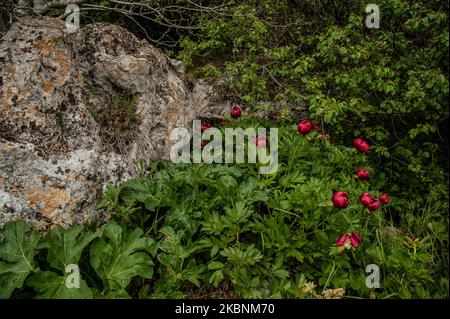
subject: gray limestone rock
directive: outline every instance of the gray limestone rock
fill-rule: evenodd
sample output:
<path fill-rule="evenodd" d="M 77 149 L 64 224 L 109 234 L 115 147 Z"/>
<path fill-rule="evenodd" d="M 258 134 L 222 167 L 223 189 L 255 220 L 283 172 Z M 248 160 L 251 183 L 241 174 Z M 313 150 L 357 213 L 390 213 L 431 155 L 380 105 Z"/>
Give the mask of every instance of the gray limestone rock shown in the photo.
<path fill-rule="evenodd" d="M 200 117 L 221 117 L 229 111 L 230 105 L 221 101 L 221 96 L 214 86 L 202 81 L 191 83 L 187 80 L 181 63 L 165 56 L 144 40 L 140 40 L 123 28 L 109 24 L 88 25 L 74 32 L 68 32 L 63 21 L 51 18 L 24 18 L 11 26 L 0 44 L 0 226 L 12 219 L 28 219 L 38 228 L 53 224 L 68 226 L 95 217 L 95 204 L 108 184 L 115 184 L 136 175 L 135 161 L 142 160 L 146 162 L 169 159 L 171 145 L 170 134 L 174 127 L 192 127 L 192 120 Z"/>

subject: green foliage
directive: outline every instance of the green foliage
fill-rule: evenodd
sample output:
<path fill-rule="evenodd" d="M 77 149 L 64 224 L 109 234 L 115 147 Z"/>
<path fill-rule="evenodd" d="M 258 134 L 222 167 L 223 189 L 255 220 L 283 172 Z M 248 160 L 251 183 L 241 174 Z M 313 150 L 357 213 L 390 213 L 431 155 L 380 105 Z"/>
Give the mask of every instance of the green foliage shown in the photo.
<path fill-rule="evenodd" d="M 295 125 L 283 125 L 279 128 L 279 169 L 272 175 L 259 175 L 258 164 L 183 164 L 161 163 L 149 173 L 116 186 L 109 187 L 98 207 L 114 213 L 113 220 L 94 233 L 79 225 L 63 231 L 58 226 L 39 241 L 37 234 L 26 236 L 25 222 L 12 222 L 5 227 L 5 242 L 1 244 L 0 256 L 8 262 L 19 262 L 26 271 L 13 287 L 2 287 L 2 297 L 19 297 L 27 293 L 37 298 L 182 298 L 203 287 L 220 290 L 223 285 L 231 284 L 234 293 L 241 298 L 320 298 L 332 289 L 345 288 L 345 296 L 368 298 L 374 295 L 378 298 L 446 298 L 448 289 L 448 211 L 446 175 L 436 176 L 427 193 L 414 194 L 389 184 L 387 173 L 380 169 L 375 151 L 365 155 L 345 145 L 332 144 L 320 138 L 320 132 L 313 131 L 306 136 L 297 133 Z M 371 213 L 359 203 L 359 195 L 366 191 L 378 196 L 387 189 L 392 190 L 390 203 Z M 339 235 L 355 230 L 363 239 L 358 249 L 339 251 L 335 243 Z M 379 265 L 381 272 L 381 288 L 372 290 L 366 287 L 366 267 L 369 263 Z M 65 284 L 68 275 L 64 268 L 70 263 L 79 264 L 82 277 L 79 288 L 68 288 Z M 334 208 L 330 198 L 336 190 L 349 192 L 350 205 L 344 209 Z M 271 122 L 244 117 L 238 120 L 229 119 L 229 126 L 251 127 L 268 126 Z M 356 168 L 364 168 L 372 172 L 370 181 L 358 181 L 354 176 Z M 5 252 L 12 251 L 14 255 L 20 250 L 16 238 L 23 244 L 26 258 L 7 259 Z M 32 266 L 25 269 L 26 259 Z M 27 277 L 26 287 L 22 287 L 23 280 Z M 5 273 L 3 260 L 0 269 Z"/>
<path fill-rule="evenodd" d="M 98 275 L 104 282 L 105 288 L 109 291 L 123 291 L 129 284 L 132 278 L 136 276 L 140 276 L 144 278 L 151 278 L 153 273 L 153 262 L 149 255 L 154 244 L 151 238 L 145 237 L 142 230 L 138 228 L 129 232 L 124 231 L 121 226 L 113 222 L 109 222 L 103 230 L 103 237 L 96 240 L 90 248 L 90 257 L 91 264 Z"/>
<path fill-rule="evenodd" d="M 4 238 L 4 242 L 0 243 L 0 298 L 5 298 L 9 297 L 15 288 L 20 288 L 23 284 L 27 276 L 38 269 L 34 258 L 36 246 L 38 243 L 40 233 L 34 232 L 27 237 L 27 224 L 23 221 L 13 223 L 8 223 L 4 228 L 1 234 Z"/>
<path fill-rule="evenodd" d="M 178 57 L 187 63 L 197 75 L 208 77 L 209 73 L 204 71 L 214 60 L 216 72 L 231 80 L 232 91 L 250 110 L 277 111 L 279 123 L 289 124 L 298 119 L 297 114 L 309 113 L 311 118 L 321 122 L 324 133 L 332 135 L 335 142 L 348 145 L 355 136 L 364 136 L 372 145 L 372 162 L 379 178 L 370 182 L 397 196 L 390 209 L 390 222 L 413 236 L 421 233 L 423 246 L 435 252 L 418 260 L 433 263 L 443 249 L 444 236 L 434 233 L 432 239 L 429 234 L 434 225 L 445 234 L 448 191 L 448 184 L 445 177 L 448 173 L 448 52 L 449 48 L 448 27 L 448 3 L 437 1 L 380 1 L 381 25 L 380 29 L 367 29 L 364 24 L 366 3 L 359 1 L 298 1 L 263 1 L 238 3 L 229 15 L 205 22 L 201 31 L 190 34 L 183 39 Z M 429 280 L 417 262 L 408 262 L 407 254 L 399 253 L 404 239 L 398 240 L 397 244 L 387 243 L 381 237 L 376 240 L 383 246 L 376 250 L 389 261 L 389 266 L 398 270 L 397 275 L 388 276 L 398 287 L 397 297 L 431 297 L 416 280 Z M 332 284 L 336 280 L 342 284 L 349 280 L 359 296 L 364 289 L 363 274 L 338 279 L 336 274 L 345 265 L 319 263 L 325 275 L 319 280 L 319 284 Z M 277 208 L 291 211 L 295 197 L 290 196 L 277 202 Z M 319 188 L 323 179 L 319 176 L 319 182 L 311 188 L 311 195 L 320 194 L 325 190 Z M 435 283 L 445 290 L 449 283 L 435 278 Z M 349 159 L 348 154 L 338 154 L 333 150 L 330 156 Z M 320 218 L 310 222 L 313 228 L 322 218 L 323 212 L 316 215 Z M 299 178 L 302 184 L 308 180 L 299 173 L 293 179 Z M 289 149 L 295 151 L 298 146 L 290 145 Z M 280 179 L 280 185 L 290 184 Z M 245 14 L 245 18 L 238 16 L 237 12 Z M 305 227 L 309 222 L 302 217 Z M 348 278 L 359 278 L 355 283 Z M 327 238 L 321 233 L 321 239 Z"/>
<path fill-rule="evenodd" d="M 49 232 L 41 242 L 38 248 L 44 248 L 48 249 L 47 260 L 50 266 L 64 272 L 66 268 L 69 264 L 76 264 L 79 260 L 84 249 L 90 242 L 101 234 L 98 230 L 96 233 L 88 232 L 82 233 L 83 227 L 79 225 L 77 225 L 65 231 L 59 226 Z"/>
<path fill-rule="evenodd" d="M 235 2 L 228 14 L 215 19 L 204 18 L 201 30 L 189 34 L 183 38 L 178 56 L 200 76 L 211 77 L 211 63 L 214 63 L 214 78 L 221 74 L 230 80 L 231 91 L 251 110 L 259 110 L 262 103 L 270 106 L 263 109 L 278 111 L 280 121 L 291 123 L 299 114 L 309 113 L 311 118 L 322 121 L 323 127 L 339 142 L 346 143 L 361 134 L 375 146 L 375 150 L 386 171 L 394 171 L 406 181 L 413 179 L 419 182 L 401 184 L 416 193 L 426 190 L 431 180 L 447 166 L 448 144 L 444 137 L 448 134 L 448 52 L 449 48 L 448 23 L 448 3 L 440 1 L 413 1 L 393 0 L 379 1 L 381 25 L 379 29 L 370 29 L 365 26 L 365 3 L 361 1 L 334 0 L 320 1 L 261 1 Z"/>
<path fill-rule="evenodd" d="M 45 299 L 88 299 L 94 297 L 90 288 L 89 288 L 84 280 L 80 280 L 80 286 L 77 288 L 68 288 L 66 285 L 67 276 L 60 276 L 54 272 L 48 271 L 42 271 L 32 275 L 27 281 L 27 285 L 33 288 L 36 293 L 34 298 Z"/>
<path fill-rule="evenodd" d="M 139 276 L 146 278 L 151 278 L 153 273 L 151 253 L 155 254 L 156 245 L 152 239 L 144 235 L 141 229 L 137 228 L 132 231 L 127 231 L 112 221 L 107 224 L 102 228 L 94 232 L 87 231 L 83 226 L 79 225 L 64 230 L 59 226 L 49 232 L 41 240 L 38 231 L 28 235 L 25 221 L 7 223 L 1 235 L 6 239 L 0 246 L 0 259 L 1 279 L 0 294 L 1 298 L 9 298 L 16 288 L 21 288 L 17 296 L 30 294 L 23 286 L 25 281 L 27 287 L 34 289 L 34 298 L 55 298 L 64 299 L 71 298 L 116 297 L 125 298 L 130 297 L 125 290 L 134 276 Z M 89 287 L 85 279 L 81 278 L 78 287 L 71 286 L 67 283 L 73 273 L 72 265 L 77 267 L 87 266 L 80 272 L 92 270 L 98 275 L 97 279 L 87 276 L 90 281 Z M 90 245 L 90 263 L 84 263 L 81 257 L 88 260 L 88 251 L 86 247 Z M 47 259 L 39 258 L 37 251 L 43 252 L 47 251 Z M 103 281 L 103 285 L 97 282 Z"/>
<path fill-rule="evenodd" d="M 27 281 L 27 285 L 33 288 L 36 292 L 36 298 L 66 298 L 92 298 L 93 294 L 84 280 L 80 280 L 80 287 L 76 289 L 66 287 L 67 274 L 66 270 L 69 265 L 78 263 L 84 248 L 95 238 L 102 234 L 98 231 L 94 233 L 90 232 L 82 233 L 83 227 L 79 225 L 71 228 L 65 231 L 59 226 L 49 232 L 36 248 L 41 249 L 48 249 L 47 260 L 49 266 L 59 272 L 47 271 L 40 271 L 32 275 Z"/>

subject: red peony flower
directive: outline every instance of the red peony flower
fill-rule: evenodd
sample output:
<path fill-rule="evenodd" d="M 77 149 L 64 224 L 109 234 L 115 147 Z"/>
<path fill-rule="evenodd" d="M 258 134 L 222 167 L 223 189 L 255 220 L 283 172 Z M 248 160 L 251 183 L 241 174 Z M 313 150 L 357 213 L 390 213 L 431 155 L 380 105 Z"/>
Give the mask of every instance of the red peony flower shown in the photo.
<path fill-rule="evenodd" d="M 390 196 L 388 194 L 384 193 L 379 197 L 379 200 L 385 204 L 387 204 L 390 200 Z"/>
<path fill-rule="evenodd" d="M 258 136 L 252 140 L 252 143 L 256 145 L 257 147 L 261 148 L 265 148 L 267 146 L 268 142 L 268 138 L 265 136 Z"/>
<path fill-rule="evenodd" d="M 320 131 L 321 129 L 321 127 L 317 124 L 313 124 L 312 127 L 312 129 L 316 131 Z"/>
<path fill-rule="evenodd" d="M 350 232 L 352 233 L 349 233 L 339 236 L 336 242 L 336 246 L 340 247 L 344 247 L 347 249 L 352 249 L 350 248 L 356 249 L 358 248 L 361 241 L 361 237 L 354 231 Z"/>
<path fill-rule="evenodd" d="M 345 244 L 347 240 L 347 235 L 343 235 L 339 236 L 339 237 L 336 242 L 336 246 L 341 246 L 345 245 Z"/>
<path fill-rule="evenodd" d="M 354 147 L 359 151 L 363 153 L 367 153 L 369 151 L 370 147 L 370 145 L 365 141 L 361 138 L 357 138 L 353 141 L 352 146 Z"/>
<path fill-rule="evenodd" d="M 234 105 L 230 113 L 231 117 L 235 118 L 239 118 L 241 115 L 241 107 L 238 105 Z"/>
<path fill-rule="evenodd" d="M 212 126 L 211 124 L 207 123 L 201 123 L 201 128 L 200 126 L 201 132 L 203 132 L 209 128 L 213 127 Z"/>
<path fill-rule="evenodd" d="M 349 237 L 350 241 L 352 245 L 352 247 L 357 248 L 359 245 L 361 241 L 361 237 L 354 231 L 352 231 Z"/>
<path fill-rule="evenodd" d="M 300 122 L 299 122 L 297 126 L 298 130 L 298 132 L 305 135 L 305 134 L 309 133 L 312 129 L 312 123 L 308 120 L 304 120 Z"/>
<path fill-rule="evenodd" d="M 368 180 L 370 176 L 369 172 L 367 170 L 363 169 L 358 169 L 356 172 L 357 178 L 360 180 Z"/>
<path fill-rule="evenodd" d="M 382 203 L 380 201 L 376 200 L 374 201 L 367 206 L 367 207 L 371 212 L 376 210 L 380 207 Z"/>
<path fill-rule="evenodd" d="M 333 205 L 337 208 L 345 208 L 349 205 L 348 194 L 345 192 L 337 191 L 339 192 L 334 192 L 332 198 Z"/>
<path fill-rule="evenodd" d="M 361 204 L 365 207 L 367 207 L 376 200 L 374 196 L 370 195 L 368 192 L 365 192 L 361 194 L 359 198 Z"/>

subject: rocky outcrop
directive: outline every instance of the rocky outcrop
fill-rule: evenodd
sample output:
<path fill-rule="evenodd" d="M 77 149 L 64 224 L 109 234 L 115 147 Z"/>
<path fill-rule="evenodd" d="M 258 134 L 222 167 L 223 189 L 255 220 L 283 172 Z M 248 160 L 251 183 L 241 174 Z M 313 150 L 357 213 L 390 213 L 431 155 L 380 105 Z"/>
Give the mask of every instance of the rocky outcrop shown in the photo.
<path fill-rule="evenodd" d="M 220 96 L 213 86 L 203 82 L 192 83 L 187 80 L 180 62 L 168 58 L 144 40 L 140 40 L 123 28 L 108 24 L 94 24 L 68 34 L 64 21 L 49 18 L 45 19 L 26 18 L 14 24 L 8 31 L 0 45 L 0 224 L 13 219 L 26 219 L 41 227 L 56 223 L 65 226 L 84 221 L 93 216 L 93 207 L 107 184 L 118 183 L 137 174 L 134 165 L 136 160 L 151 161 L 168 159 L 171 145 L 170 133 L 174 127 L 191 127 L 193 119 L 200 117 L 220 117 L 229 110 L 229 104 L 220 103 Z"/>

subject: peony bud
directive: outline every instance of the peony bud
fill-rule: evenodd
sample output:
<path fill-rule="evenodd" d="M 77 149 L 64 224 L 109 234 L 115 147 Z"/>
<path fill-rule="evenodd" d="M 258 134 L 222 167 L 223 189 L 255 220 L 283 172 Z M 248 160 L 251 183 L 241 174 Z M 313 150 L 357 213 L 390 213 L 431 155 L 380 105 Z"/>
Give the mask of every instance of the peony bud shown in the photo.
<path fill-rule="evenodd" d="M 298 130 L 299 133 L 304 134 L 304 135 L 309 133 L 312 129 L 312 125 L 310 121 L 308 120 L 304 120 L 300 122 L 299 122 L 297 126 Z"/>
<path fill-rule="evenodd" d="M 387 204 L 390 200 L 390 196 L 388 194 L 384 193 L 379 197 L 379 200 L 385 204 Z"/>
<path fill-rule="evenodd" d="M 360 199 L 360 203 L 365 207 L 367 207 L 376 200 L 375 197 L 366 192 L 365 192 L 361 194 L 359 198 Z"/>
<path fill-rule="evenodd" d="M 339 192 L 334 192 L 332 198 L 333 205 L 337 208 L 345 208 L 349 205 L 348 194 L 345 192 L 337 191 Z"/>
<path fill-rule="evenodd" d="M 380 201 L 376 200 L 374 202 L 370 203 L 367 207 L 369 210 L 370 211 L 372 212 L 376 210 L 380 207 L 382 203 Z"/>
<path fill-rule="evenodd" d="M 238 105 L 234 105 L 230 113 L 231 117 L 235 118 L 239 118 L 241 115 L 241 107 Z"/>
<path fill-rule="evenodd" d="M 367 170 L 363 169 L 358 169 L 356 172 L 357 178 L 360 180 L 368 180 L 370 176 L 369 172 Z"/>
<path fill-rule="evenodd" d="M 354 147 L 359 151 L 363 153 L 367 153 L 369 151 L 370 147 L 370 145 L 365 141 L 361 138 L 357 138 L 353 141 L 352 146 Z"/>

